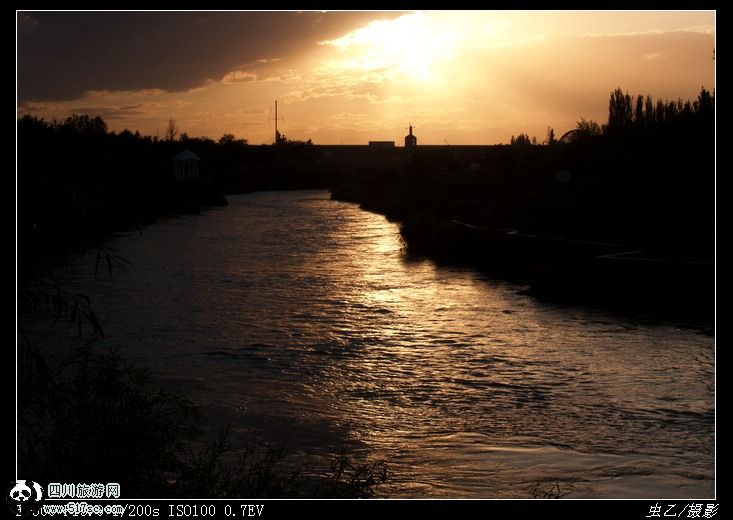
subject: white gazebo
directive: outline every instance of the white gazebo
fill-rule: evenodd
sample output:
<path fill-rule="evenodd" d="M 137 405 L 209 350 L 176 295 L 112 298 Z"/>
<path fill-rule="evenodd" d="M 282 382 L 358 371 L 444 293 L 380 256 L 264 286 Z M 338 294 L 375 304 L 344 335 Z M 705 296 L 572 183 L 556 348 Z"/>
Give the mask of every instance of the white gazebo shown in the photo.
<path fill-rule="evenodd" d="M 199 164 L 201 159 L 195 154 L 187 149 L 178 154 L 172 159 L 174 164 L 175 178 L 177 180 L 194 180 L 199 178 Z"/>

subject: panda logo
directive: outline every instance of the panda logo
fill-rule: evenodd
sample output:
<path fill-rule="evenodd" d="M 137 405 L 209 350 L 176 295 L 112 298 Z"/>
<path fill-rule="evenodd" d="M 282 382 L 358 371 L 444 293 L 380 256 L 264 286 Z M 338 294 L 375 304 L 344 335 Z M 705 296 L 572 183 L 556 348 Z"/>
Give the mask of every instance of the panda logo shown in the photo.
<path fill-rule="evenodd" d="M 16 516 L 23 516 L 29 514 L 40 506 L 43 498 L 43 489 L 37 482 L 24 480 L 16 480 L 12 486 L 8 494 L 7 501 L 10 508 Z M 30 481 L 30 486 L 26 483 Z"/>
<path fill-rule="evenodd" d="M 32 493 L 31 488 L 26 485 L 26 480 L 17 480 L 15 486 L 11 489 L 10 496 L 12 499 L 18 502 L 22 502 L 26 501 L 31 497 Z"/>

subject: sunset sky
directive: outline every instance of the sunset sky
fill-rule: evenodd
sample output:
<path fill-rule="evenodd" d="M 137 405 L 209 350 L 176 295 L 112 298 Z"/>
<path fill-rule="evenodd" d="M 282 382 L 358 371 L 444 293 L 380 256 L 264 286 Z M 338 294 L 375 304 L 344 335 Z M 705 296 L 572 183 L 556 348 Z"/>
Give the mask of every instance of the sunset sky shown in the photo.
<path fill-rule="evenodd" d="M 161 136 L 170 117 L 189 135 L 217 138 L 228 132 L 257 144 L 273 142 L 273 104 L 278 99 L 281 131 L 290 139 L 311 139 L 318 144 L 365 144 L 370 140 L 401 140 L 412 122 L 420 144 L 489 144 L 509 141 L 511 135 L 524 132 L 544 140 L 548 125 L 559 135 L 572 128 L 581 117 L 605 122 L 609 92 L 618 86 L 632 94 L 649 94 L 656 98 L 694 98 L 702 86 L 714 89 L 715 12 L 596 12 L 428 11 L 424 12 L 165 12 L 121 13 L 17 12 L 17 113 L 61 119 L 74 112 L 102 116 L 113 130 L 129 129 Z"/>

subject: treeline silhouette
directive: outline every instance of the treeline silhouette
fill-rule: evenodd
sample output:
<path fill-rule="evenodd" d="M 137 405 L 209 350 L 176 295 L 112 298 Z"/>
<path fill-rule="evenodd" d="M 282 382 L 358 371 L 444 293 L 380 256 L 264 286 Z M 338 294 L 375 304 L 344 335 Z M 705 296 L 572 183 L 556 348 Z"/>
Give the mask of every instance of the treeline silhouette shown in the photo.
<path fill-rule="evenodd" d="M 714 255 L 715 189 L 715 95 L 703 88 L 695 100 L 653 100 L 650 96 L 632 95 L 617 89 L 610 93 L 608 119 L 604 124 L 582 118 L 573 130 L 561 134 L 549 127 L 543 144 L 523 133 L 505 145 L 468 147 L 452 146 L 419 146 L 411 149 L 373 150 L 363 147 L 322 147 L 281 137 L 276 145 L 252 145 L 228 133 L 216 141 L 206 138 L 190 138 L 171 121 L 163 139 L 126 131 L 110 132 L 102 118 L 76 114 L 60 122 L 25 116 L 18 121 L 18 243 L 21 274 L 51 247 L 72 245 L 102 236 L 111 229 L 131 229 L 145 224 L 164 214 L 198 212 L 201 206 L 224 203 L 220 194 L 272 189 L 322 188 L 332 190 L 334 198 L 353 201 L 400 222 L 402 233 L 410 251 L 536 280 L 535 287 L 547 286 L 554 273 L 564 272 L 555 291 L 571 292 L 567 271 L 588 272 L 588 260 L 606 252 L 643 251 L 646 257 L 711 263 Z M 187 148 L 201 157 L 202 181 L 192 183 L 173 182 L 172 156 Z M 619 247 L 601 250 L 568 245 L 570 240 L 614 244 Z M 684 274 L 689 284 L 712 293 L 712 277 L 701 280 Z M 667 293 L 650 285 L 647 293 Z M 584 275 L 589 280 L 600 278 L 591 272 Z"/>
<path fill-rule="evenodd" d="M 102 118 L 75 114 L 62 121 L 48 121 L 28 114 L 18 120 L 18 239 L 21 277 L 29 273 L 36 260 L 61 247 L 80 245 L 97 239 L 112 230 L 136 229 L 166 214 L 199 213 L 201 207 L 227 204 L 221 193 L 242 192 L 281 187 L 328 187 L 316 174 L 292 180 L 291 163 L 310 160 L 314 155 L 312 143 L 282 139 L 277 146 L 253 146 L 231 134 L 225 134 L 217 141 L 207 138 L 193 138 L 179 131 L 175 121 L 170 120 L 163 139 L 126 130 L 111 132 Z M 200 165 L 200 179 L 192 182 L 174 182 L 172 157 L 187 148 L 203 159 Z"/>
<path fill-rule="evenodd" d="M 567 170 L 573 177 L 567 186 L 557 186 L 545 193 L 547 197 L 562 196 L 563 204 L 551 212 L 552 221 L 564 215 L 565 222 L 551 232 L 570 232 L 575 226 L 569 220 L 584 220 L 581 235 L 640 241 L 647 247 L 650 242 L 668 242 L 675 238 L 705 238 L 711 242 L 714 226 L 715 124 L 714 95 L 703 87 L 695 100 L 654 100 L 649 96 L 632 96 L 618 88 L 610 94 L 607 123 L 600 125 L 592 120 L 581 119 L 574 130 L 566 133 L 560 143 L 568 146 L 555 147 L 554 132 L 549 128 L 546 151 L 536 151 L 544 155 L 536 169 Z M 548 231 L 544 217 L 532 225 L 536 230 Z M 515 139 L 514 145 L 530 145 L 526 133 Z M 532 155 L 533 150 L 519 150 L 515 154 Z M 557 190 L 572 194 L 568 198 Z"/>
<path fill-rule="evenodd" d="M 631 137 L 647 134 L 652 130 L 667 132 L 671 131 L 712 130 L 711 124 L 714 111 L 714 96 L 703 87 L 696 100 L 659 100 L 655 103 L 649 94 L 645 97 L 641 95 L 633 97 L 618 88 L 611 94 L 609 102 L 609 115 L 608 122 L 604 129 L 605 135 Z"/>
<path fill-rule="evenodd" d="M 671 134 L 684 134 L 688 137 L 693 134 L 702 134 L 711 139 L 713 135 L 714 95 L 702 87 L 697 99 L 683 101 L 680 97 L 676 100 L 655 100 L 649 95 L 640 95 L 632 96 L 618 88 L 610 94 L 608 120 L 606 124 L 600 125 L 593 120 L 587 121 L 582 117 L 574 130 L 566 133 L 568 137 L 564 142 L 570 142 L 593 137 L 603 137 L 621 140 L 625 145 L 637 139 L 648 140 L 661 137 L 669 138 Z M 535 135 L 531 139 L 528 134 L 521 133 L 517 136 L 511 135 L 510 144 L 522 146 L 539 144 Z M 553 145 L 558 142 L 553 128 L 549 127 L 547 137 L 541 144 Z"/>
<path fill-rule="evenodd" d="M 652 242 L 668 243 L 670 238 L 705 239 L 711 243 L 714 226 L 714 97 L 703 88 L 695 102 L 649 102 L 654 108 L 648 117 L 634 118 L 632 97 L 618 89 L 611 94 L 609 121 L 604 124 L 581 119 L 573 131 L 556 140 L 550 127 L 545 146 L 531 144 L 537 141 L 523 134 L 513 138 L 513 144 L 471 150 L 458 147 L 418 147 L 412 151 L 403 167 L 372 168 L 343 177 L 336 187 L 337 197 L 361 202 L 398 220 L 426 215 L 439 220 L 457 219 L 480 226 L 516 228 L 535 233 L 559 235 L 568 238 L 593 238 L 648 245 Z"/>
<path fill-rule="evenodd" d="M 671 307 L 709 313 L 714 302 L 715 158 L 715 126 L 714 95 L 703 88 L 695 101 L 654 101 L 648 96 L 643 98 L 642 109 L 637 110 L 640 100 L 617 89 L 610 96 L 608 121 L 604 124 L 582 118 L 574 129 L 557 139 L 551 128 L 543 147 L 525 133 L 513 138 L 512 143 L 476 150 L 453 147 L 419 147 L 412 152 L 403 170 L 383 168 L 344 177 L 334 190 L 334 197 L 358 202 L 399 222 L 408 250 L 445 261 L 467 263 L 507 276 L 530 280 L 535 294 L 571 300 L 613 301 L 621 306 Z M 640 253 L 624 257 L 619 254 L 634 251 Z M 599 258 L 611 254 L 619 257 Z"/>

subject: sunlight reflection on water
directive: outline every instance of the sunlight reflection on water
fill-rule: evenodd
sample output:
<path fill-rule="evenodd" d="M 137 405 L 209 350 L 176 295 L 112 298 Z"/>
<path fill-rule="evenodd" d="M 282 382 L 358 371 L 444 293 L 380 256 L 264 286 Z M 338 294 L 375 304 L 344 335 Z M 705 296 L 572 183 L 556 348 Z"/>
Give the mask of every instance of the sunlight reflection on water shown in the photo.
<path fill-rule="evenodd" d="M 518 286 L 490 280 L 471 270 L 435 266 L 432 262 L 406 258 L 396 225 L 351 204 L 330 201 L 326 192 L 281 192 L 232 196 L 229 207 L 200 216 L 171 219 L 110 241 L 110 247 L 133 264 L 128 272 L 105 281 L 91 281 L 89 261 L 68 265 L 57 274 L 69 287 L 89 293 L 109 339 L 164 379 L 183 388 L 210 412 L 212 425 L 231 423 L 237 435 L 286 443 L 289 450 L 307 461 L 345 450 L 387 459 L 395 479 L 383 493 L 393 496 L 531 497 L 534 488 L 556 484 L 573 497 L 713 496 L 713 381 L 714 361 L 713 338 L 671 325 L 621 318 L 602 311 L 546 305 L 516 294 Z"/>

